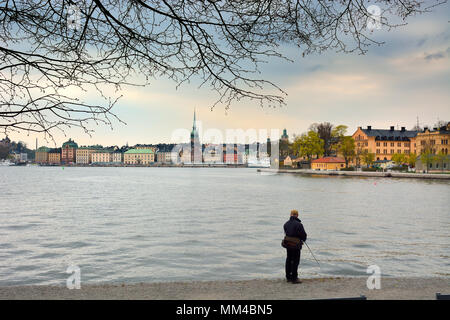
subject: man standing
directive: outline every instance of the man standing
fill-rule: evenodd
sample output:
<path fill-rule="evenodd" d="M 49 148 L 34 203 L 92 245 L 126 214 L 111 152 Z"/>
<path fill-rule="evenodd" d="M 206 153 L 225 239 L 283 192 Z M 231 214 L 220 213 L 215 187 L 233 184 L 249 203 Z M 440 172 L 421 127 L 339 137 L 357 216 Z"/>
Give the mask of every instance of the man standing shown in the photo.
<path fill-rule="evenodd" d="M 307 235 L 301 222 L 298 218 L 298 210 L 292 210 L 291 213 L 290 218 L 284 225 L 285 238 L 284 239 L 284 246 L 287 251 L 287 255 L 285 267 L 286 271 L 286 277 L 287 281 L 296 284 L 301 282 L 298 278 L 298 267 L 300 260 L 300 255 L 303 241 L 306 241 Z"/>

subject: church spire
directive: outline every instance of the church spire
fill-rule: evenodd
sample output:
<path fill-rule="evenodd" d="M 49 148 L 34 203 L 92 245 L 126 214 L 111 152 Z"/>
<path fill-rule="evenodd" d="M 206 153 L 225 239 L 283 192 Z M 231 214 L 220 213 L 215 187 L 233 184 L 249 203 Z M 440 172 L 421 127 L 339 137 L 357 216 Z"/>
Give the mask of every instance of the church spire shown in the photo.
<path fill-rule="evenodd" d="M 196 111 L 194 107 L 194 113 L 193 126 L 193 130 L 196 130 Z"/>

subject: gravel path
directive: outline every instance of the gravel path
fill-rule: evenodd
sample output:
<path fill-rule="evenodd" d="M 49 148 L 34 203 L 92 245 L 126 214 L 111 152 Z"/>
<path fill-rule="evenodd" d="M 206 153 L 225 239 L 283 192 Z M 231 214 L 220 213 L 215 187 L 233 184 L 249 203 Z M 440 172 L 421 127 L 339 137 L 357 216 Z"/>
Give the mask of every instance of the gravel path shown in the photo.
<path fill-rule="evenodd" d="M 70 290 L 63 286 L 24 286 L 0 287 L 0 299 L 159 299 L 176 300 L 180 299 L 193 300 L 208 300 L 235 299 L 239 300 L 266 299 L 317 299 L 347 297 L 357 297 L 364 294 L 368 299 L 429 299 L 434 300 L 437 292 L 444 294 L 450 294 L 450 278 L 381 278 L 381 290 L 368 290 L 366 284 L 367 277 L 355 278 L 334 278 L 302 279 L 303 283 L 299 284 L 292 284 L 280 279 L 269 280 L 263 279 L 240 281 L 210 281 L 188 282 L 145 283 L 133 284 L 97 284 L 81 285 L 81 289 Z"/>

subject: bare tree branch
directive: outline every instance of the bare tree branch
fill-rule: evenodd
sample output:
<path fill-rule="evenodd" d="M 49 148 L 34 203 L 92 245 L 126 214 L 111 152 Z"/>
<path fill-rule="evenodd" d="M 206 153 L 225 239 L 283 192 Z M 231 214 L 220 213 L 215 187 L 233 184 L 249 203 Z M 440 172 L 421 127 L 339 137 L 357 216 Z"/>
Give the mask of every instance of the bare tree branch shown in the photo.
<path fill-rule="evenodd" d="M 382 8 L 380 22 L 384 28 L 390 29 L 400 25 L 389 21 L 397 19 L 404 21 L 411 15 L 425 12 L 446 1 L 382 0 L 377 1 L 273 0 L 183 0 L 129 0 L 56 1 L 44 0 L 8 0 L 0 2 L 0 129 L 6 133 L 13 130 L 43 133 L 50 138 L 53 131 L 77 126 L 89 134 L 91 124 L 112 124 L 111 119 L 119 120 L 111 110 L 119 97 L 112 97 L 109 88 L 118 91 L 124 85 L 148 85 L 154 78 L 165 77 L 174 81 L 178 86 L 191 81 L 199 81 L 199 87 L 206 86 L 219 95 L 216 104 L 223 104 L 228 109 L 234 100 L 248 99 L 258 101 L 261 106 L 277 107 L 284 104 L 286 93 L 270 80 L 258 78 L 259 66 L 273 57 L 290 60 L 281 54 L 279 48 L 285 44 L 297 46 L 304 55 L 330 50 L 365 53 L 368 46 L 379 43 L 371 38 L 371 32 L 366 26 L 371 17 L 367 10 L 368 5 L 376 4 Z M 95 92 L 104 100 L 103 104 L 88 104 L 77 92 L 91 93 Z"/>

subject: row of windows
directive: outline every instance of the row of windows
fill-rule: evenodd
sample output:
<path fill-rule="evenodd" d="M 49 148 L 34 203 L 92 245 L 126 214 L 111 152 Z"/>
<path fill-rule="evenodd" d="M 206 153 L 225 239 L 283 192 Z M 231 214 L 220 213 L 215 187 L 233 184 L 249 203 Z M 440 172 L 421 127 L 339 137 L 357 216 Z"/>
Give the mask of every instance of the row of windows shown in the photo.
<path fill-rule="evenodd" d="M 442 154 L 446 154 L 447 156 L 448 152 L 448 148 L 442 148 L 441 151 Z M 430 149 L 430 152 L 433 154 L 437 154 L 438 149 L 437 151 L 437 149 Z"/>
<path fill-rule="evenodd" d="M 408 150 L 404 150 L 403 154 L 408 154 L 411 152 Z M 388 154 L 388 150 L 386 149 L 384 149 L 383 152 L 383 154 Z M 394 154 L 395 153 L 394 151 L 396 150 L 392 149 L 390 150 L 390 154 Z M 381 151 L 380 149 L 376 149 L 376 153 L 378 154 L 382 153 L 379 151 Z M 401 154 L 403 150 L 399 149 L 398 148 L 397 153 Z"/>
<path fill-rule="evenodd" d="M 405 142 L 404 145 L 404 147 L 410 147 L 410 143 L 409 142 Z M 401 142 L 397 142 L 397 147 L 401 147 L 402 145 L 402 143 Z M 383 146 L 386 147 L 388 146 L 388 142 L 383 142 Z M 390 144 L 391 147 L 394 147 L 396 143 L 392 142 Z M 376 142 L 376 146 L 381 146 L 381 142 Z M 367 143 L 366 144 L 367 146 Z"/>
<path fill-rule="evenodd" d="M 315 165 L 318 167 L 323 168 L 327 168 L 327 164 L 326 164 L 319 163 Z M 344 167 L 344 164 L 340 164 L 340 167 Z"/>
<path fill-rule="evenodd" d="M 443 169 L 446 169 L 447 167 L 447 163 L 444 162 L 443 165 Z M 439 167 L 439 163 L 436 163 L 435 166 L 436 169 L 439 169 L 440 165 Z M 430 170 L 431 168 L 432 170 L 433 165 L 431 162 L 429 165 Z"/>

